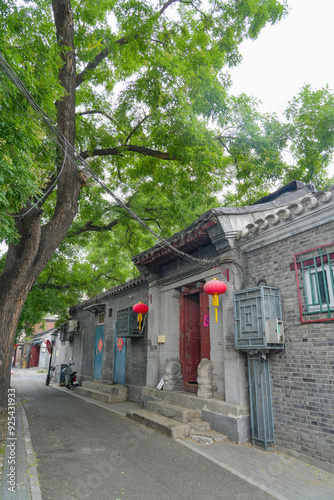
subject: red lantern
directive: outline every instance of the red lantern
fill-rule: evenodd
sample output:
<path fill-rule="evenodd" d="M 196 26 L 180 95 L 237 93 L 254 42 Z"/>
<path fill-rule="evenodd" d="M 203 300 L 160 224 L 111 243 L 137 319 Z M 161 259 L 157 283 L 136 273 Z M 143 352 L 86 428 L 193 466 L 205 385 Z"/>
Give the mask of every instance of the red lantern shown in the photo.
<path fill-rule="evenodd" d="M 140 332 L 141 328 L 141 323 L 143 318 L 143 314 L 146 313 L 147 313 L 148 309 L 149 309 L 147 305 L 141 302 L 139 302 L 133 306 L 133 311 L 138 314 L 139 330 Z"/>
<path fill-rule="evenodd" d="M 213 278 L 213 279 L 205 284 L 203 288 L 206 293 L 213 296 L 212 303 L 212 304 L 215 308 L 215 321 L 217 322 L 218 318 L 217 313 L 217 308 L 219 305 L 219 295 L 225 293 L 227 288 L 226 284 L 224 282 L 220 281 L 215 278 Z"/>

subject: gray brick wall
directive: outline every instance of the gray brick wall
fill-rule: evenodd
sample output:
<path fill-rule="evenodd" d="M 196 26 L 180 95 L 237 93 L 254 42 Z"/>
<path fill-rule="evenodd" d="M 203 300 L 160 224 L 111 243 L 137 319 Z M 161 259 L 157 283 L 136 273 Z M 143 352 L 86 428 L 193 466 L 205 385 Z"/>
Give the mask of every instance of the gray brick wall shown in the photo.
<path fill-rule="evenodd" d="M 115 332 L 115 323 L 117 316 L 117 310 L 131 306 L 140 301 L 148 303 L 148 284 L 141 284 L 106 298 L 101 298 L 95 302 L 101 301 L 106 304 L 105 311 L 104 334 L 104 346 L 102 370 L 102 382 L 113 383 L 114 352 Z M 71 318 L 79 320 L 79 333 L 77 337 L 74 341 L 74 347 L 76 355 L 76 368 L 81 379 L 88 380 L 93 378 L 94 368 L 95 334 L 96 318 L 92 312 L 84 311 L 82 307 L 71 309 Z M 147 333 L 145 332 L 144 338 L 133 339 L 129 338 L 126 341 L 127 345 L 126 358 L 126 384 L 138 386 L 146 385 L 147 352 Z"/>
<path fill-rule="evenodd" d="M 95 336 L 91 333 L 95 331 L 95 318 L 93 314 L 87 311 L 81 311 L 80 314 L 73 314 L 72 318 L 78 320 L 78 334 L 75 335 L 73 343 L 73 356 L 78 377 L 79 380 L 84 380 L 91 377 L 93 370 Z"/>
<path fill-rule="evenodd" d="M 245 288 L 255 287 L 260 279 L 265 279 L 267 285 L 279 287 L 282 295 L 282 303 L 286 342 L 285 350 L 270 354 L 272 392 L 276 445 L 315 459 L 334 464 L 334 322 L 309 323 L 301 324 L 295 272 L 290 269 L 294 253 L 332 243 L 334 239 L 334 224 L 328 224 L 307 231 L 274 244 L 244 254 L 245 272 Z"/>

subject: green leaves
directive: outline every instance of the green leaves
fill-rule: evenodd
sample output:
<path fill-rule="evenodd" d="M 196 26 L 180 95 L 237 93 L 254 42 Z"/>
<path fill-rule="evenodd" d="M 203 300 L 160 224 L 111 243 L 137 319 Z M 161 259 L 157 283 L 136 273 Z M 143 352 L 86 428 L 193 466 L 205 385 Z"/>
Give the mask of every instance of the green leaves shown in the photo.
<path fill-rule="evenodd" d="M 209 208 L 223 203 L 242 203 L 250 201 L 286 175 L 286 165 L 282 153 L 291 134 L 275 117 L 261 117 L 255 103 L 246 97 L 232 98 L 228 95 L 230 80 L 225 71 L 240 60 L 238 46 L 245 37 L 255 38 L 265 24 L 276 22 L 284 13 L 284 2 L 273 0 L 228 0 L 155 2 L 132 0 L 102 0 L 98 2 L 71 0 L 73 20 L 77 88 L 71 99 L 76 106 L 76 147 L 111 189 L 154 230 L 164 237 L 170 236 Z M 88 181 L 81 191 L 77 214 L 65 239 L 35 284 L 25 314 L 37 307 L 64 315 L 66 306 L 72 305 L 86 294 L 92 295 L 137 274 L 131 263 L 131 256 L 153 245 L 154 239 L 121 208 L 110 201 L 100 187 Z M 1 217 L 0 238 L 14 239 L 17 235 L 10 214 L 36 202 L 45 187 L 57 175 L 56 149 L 20 95 L 0 78 L 0 130 L 2 139 L 0 207 Z M 58 84 L 58 73 L 63 63 L 59 55 L 50 1 L 37 0 L 21 5 L 0 2 L 4 15 L 0 22 L 0 40 L 5 56 L 41 106 L 52 118 L 56 117 L 55 103 L 65 94 Z M 66 210 L 66 201 L 60 207 L 57 185 L 51 195 L 39 202 L 43 207 L 42 224 L 46 225 L 58 210 Z M 67 116 L 58 117 L 61 124 L 67 123 Z"/>
<path fill-rule="evenodd" d="M 295 159 L 295 165 L 287 177 L 287 179 L 298 176 L 307 182 L 314 181 L 317 185 L 326 183 L 326 179 L 325 170 L 329 165 L 333 158 L 334 138 L 334 93 L 327 87 L 320 90 L 313 91 L 308 84 L 301 89 L 299 93 L 290 103 L 285 115 L 289 121 L 288 133 L 291 144 L 291 151 Z"/>
<path fill-rule="evenodd" d="M 49 141 L 43 128 L 36 118 L 33 111 L 16 87 L 0 71 L 0 236 L 0 240 L 13 241 L 18 239 L 12 215 L 22 209 L 30 199 L 35 200 L 48 180 L 49 174 L 55 172 L 54 157 L 55 146 Z M 3 55 L 32 93 L 36 102 L 41 105 L 51 116 L 55 116 L 54 99 L 63 92 L 57 82 L 57 74 L 59 66 L 58 49 L 53 40 L 54 30 L 50 16 L 50 9 L 46 2 L 40 4 L 19 7 L 12 2 L 0 3 L 1 15 L 0 30 L 0 41 Z"/>

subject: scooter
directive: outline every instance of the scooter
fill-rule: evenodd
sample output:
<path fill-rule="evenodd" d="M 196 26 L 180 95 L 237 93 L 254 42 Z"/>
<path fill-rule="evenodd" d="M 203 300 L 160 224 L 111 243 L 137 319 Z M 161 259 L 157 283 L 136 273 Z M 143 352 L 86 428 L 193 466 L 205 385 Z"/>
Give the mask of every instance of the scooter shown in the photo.
<path fill-rule="evenodd" d="M 75 364 L 74 363 L 70 363 L 69 365 L 62 369 L 62 371 L 65 375 L 65 387 L 70 390 L 74 390 L 75 387 L 78 387 L 79 384 L 78 384 L 76 376 L 76 371 L 72 371 L 72 370 L 71 366 Z"/>

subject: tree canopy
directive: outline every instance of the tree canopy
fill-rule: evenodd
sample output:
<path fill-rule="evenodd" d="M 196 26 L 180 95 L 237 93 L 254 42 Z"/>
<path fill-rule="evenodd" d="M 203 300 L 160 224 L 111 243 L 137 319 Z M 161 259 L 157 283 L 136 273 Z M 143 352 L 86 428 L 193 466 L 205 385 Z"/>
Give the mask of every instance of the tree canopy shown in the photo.
<path fill-rule="evenodd" d="M 36 102 L 55 121 L 66 138 L 104 181 L 137 215 L 165 239 L 212 206 L 251 203 L 276 185 L 296 178 L 322 186 L 329 182 L 324 171 L 333 156 L 333 94 L 326 88 L 315 92 L 307 86 L 291 101 L 284 124 L 274 115 L 260 115 L 256 100 L 244 95 L 235 97 L 229 94 L 230 78 L 227 69 L 240 61 L 239 46 L 244 38 L 256 38 L 265 24 L 277 22 L 285 13 L 285 2 L 276 0 L 220 0 L 202 1 L 170 0 L 164 2 L 103 0 L 99 1 L 37 0 L 21 4 L 1 0 L 0 38 L 3 55 L 32 94 Z M 92 295 L 135 275 L 129 256 L 153 245 L 154 241 L 123 209 L 109 199 L 101 187 L 90 180 L 77 179 L 77 166 L 67 158 L 46 132 L 42 122 L 20 92 L 0 70 L 1 149 L 0 164 L 0 240 L 9 243 L 8 257 L 3 257 L 3 284 L 15 268 L 22 269 L 22 296 L 33 290 L 27 300 L 22 320 L 30 322 L 51 308 L 62 314 L 84 294 Z M 31 260 L 31 267 L 23 271 L 26 260 Z"/>

